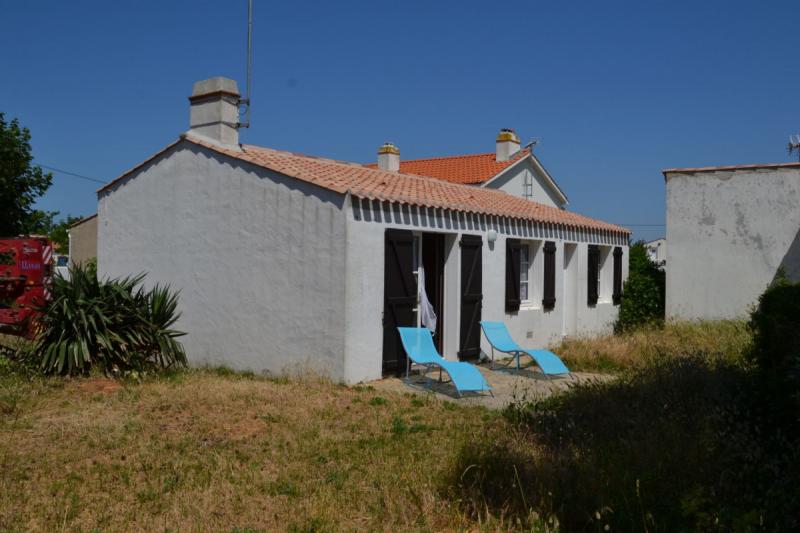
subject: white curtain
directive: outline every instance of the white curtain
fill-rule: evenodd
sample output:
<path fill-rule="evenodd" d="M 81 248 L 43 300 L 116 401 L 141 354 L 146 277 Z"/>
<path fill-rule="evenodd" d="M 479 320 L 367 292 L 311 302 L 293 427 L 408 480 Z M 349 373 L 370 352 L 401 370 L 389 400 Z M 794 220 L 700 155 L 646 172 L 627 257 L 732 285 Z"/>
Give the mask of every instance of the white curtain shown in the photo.
<path fill-rule="evenodd" d="M 437 319 L 434 309 L 427 296 L 425 288 L 425 274 L 424 269 L 421 265 L 418 270 L 419 303 L 419 312 L 422 325 L 428 328 L 432 333 L 436 333 Z"/>

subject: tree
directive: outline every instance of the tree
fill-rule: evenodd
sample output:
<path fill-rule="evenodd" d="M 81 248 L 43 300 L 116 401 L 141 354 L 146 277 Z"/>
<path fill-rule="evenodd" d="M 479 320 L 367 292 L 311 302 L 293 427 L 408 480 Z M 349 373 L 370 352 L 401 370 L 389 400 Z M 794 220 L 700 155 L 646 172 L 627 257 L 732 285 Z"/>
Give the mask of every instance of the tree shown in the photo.
<path fill-rule="evenodd" d="M 66 215 L 68 216 L 59 222 L 51 225 L 51 228 L 45 233 L 47 234 L 57 250 L 61 253 L 66 253 L 69 247 L 69 239 L 68 230 L 70 226 L 82 218 L 70 215 Z"/>
<path fill-rule="evenodd" d="M 33 159 L 30 143 L 31 136 L 28 129 L 20 126 L 17 119 L 6 122 L 4 114 L 0 112 L 0 207 L 0 236 L 10 236 L 26 233 L 38 233 L 52 225 L 53 217 L 57 214 L 34 209 L 34 202 L 45 193 L 52 184 L 52 174 L 46 173 L 38 166 L 32 164 Z"/>
<path fill-rule="evenodd" d="M 624 285 L 623 296 L 615 329 L 620 332 L 639 325 L 650 323 L 658 323 L 663 321 L 665 312 L 665 274 L 649 257 L 643 241 L 639 241 L 630 246 L 629 257 L 629 275 Z"/>

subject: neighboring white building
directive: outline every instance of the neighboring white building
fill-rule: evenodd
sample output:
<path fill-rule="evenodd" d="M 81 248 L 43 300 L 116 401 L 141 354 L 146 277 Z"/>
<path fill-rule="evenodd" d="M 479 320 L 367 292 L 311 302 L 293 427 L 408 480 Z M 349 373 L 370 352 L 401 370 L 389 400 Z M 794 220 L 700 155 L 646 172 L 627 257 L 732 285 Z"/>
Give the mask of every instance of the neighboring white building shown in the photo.
<path fill-rule="evenodd" d="M 649 259 L 664 270 L 666 263 L 666 254 L 667 247 L 665 238 L 661 238 L 644 243 Z"/>
<path fill-rule="evenodd" d="M 800 163 L 673 169 L 664 170 L 666 185 L 667 233 L 666 313 L 668 317 L 687 319 L 711 319 L 744 317 L 761 294 L 774 279 L 781 268 L 791 279 L 800 280 Z"/>
<path fill-rule="evenodd" d="M 101 275 L 118 276 L 147 271 L 149 283 L 167 283 L 179 290 L 182 315 L 177 327 L 189 333 L 183 340 L 192 364 L 223 364 L 234 368 L 280 373 L 305 367 L 351 384 L 402 371 L 406 364 L 395 326 L 416 324 L 417 268 L 426 270 L 426 291 L 439 317 L 435 342 L 447 359 L 472 358 L 489 349 L 479 330 L 478 320 L 504 320 L 517 340 L 532 348 L 567 335 L 608 332 L 617 316 L 621 288 L 628 271 L 628 230 L 557 208 L 562 195 L 542 177 L 541 198 L 555 197 L 549 205 L 490 189 L 398 172 L 399 154 L 382 146 L 378 159 L 388 170 L 237 143 L 238 92 L 234 81 L 218 78 L 196 83 L 191 99 L 191 129 L 176 141 L 98 191 L 98 269 Z M 506 172 L 538 168 L 529 153 L 503 153 L 509 147 L 499 140 L 495 159 L 513 158 Z"/>

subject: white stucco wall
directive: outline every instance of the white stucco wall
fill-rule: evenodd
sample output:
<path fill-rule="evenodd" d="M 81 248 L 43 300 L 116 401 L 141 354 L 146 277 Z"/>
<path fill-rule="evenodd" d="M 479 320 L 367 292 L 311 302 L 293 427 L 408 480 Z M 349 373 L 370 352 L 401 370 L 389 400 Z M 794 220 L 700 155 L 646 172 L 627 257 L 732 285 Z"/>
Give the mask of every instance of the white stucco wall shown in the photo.
<path fill-rule="evenodd" d="M 774 278 L 779 267 L 783 267 L 790 276 L 800 280 L 800 168 L 780 168 L 776 169 L 748 169 L 666 174 L 667 238 L 666 316 L 687 319 L 709 319 L 742 317 Z"/>
<path fill-rule="evenodd" d="M 499 219 L 428 210 L 389 208 L 384 204 L 354 199 L 348 217 L 347 244 L 347 379 L 351 382 L 381 378 L 383 328 L 382 324 L 385 229 L 390 227 L 425 232 L 445 233 L 446 239 L 444 337 L 443 357 L 456 361 L 459 348 L 460 274 L 460 247 L 456 244 L 463 234 L 480 235 L 483 239 L 483 297 L 482 320 L 504 320 L 516 341 L 528 348 L 541 348 L 565 334 L 584 335 L 610 332 L 619 310 L 610 301 L 610 285 L 608 301 L 589 308 L 587 304 L 587 259 L 588 243 L 606 243 L 607 247 L 621 246 L 623 250 L 623 281 L 628 276 L 628 247 L 624 239 L 608 235 L 579 233 L 531 224 L 517 224 Z M 505 238 L 552 240 L 556 242 L 556 305 L 553 310 L 531 309 L 512 314 L 505 313 Z M 575 291 L 567 312 L 575 313 L 574 331 L 565 331 L 565 311 L 563 257 L 565 242 L 577 246 Z M 612 263 L 610 259 L 602 271 L 608 284 L 612 278 Z M 490 246 L 486 234 L 491 227 L 498 231 L 498 239 Z M 543 275 L 541 258 L 533 276 L 540 282 Z M 482 350 L 488 354 L 491 346 L 481 336 Z"/>
<path fill-rule="evenodd" d="M 488 188 L 500 189 L 509 194 L 519 197 L 525 197 L 525 189 L 526 178 L 531 185 L 532 196 L 528 199 L 553 207 L 563 207 L 562 200 L 553 189 L 542 172 L 532 162 L 530 158 L 526 158 L 522 161 L 509 167 L 502 173 L 483 185 Z"/>
<path fill-rule="evenodd" d="M 667 244 L 666 239 L 662 238 L 645 243 L 645 246 L 650 260 L 660 265 L 665 265 L 666 261 L 666 254 Z"/>
<path fill-rule="evenodd" d="M 261 372 L 291 372 L 309 368 L 337 379 L 345 379 L 345 316 L 344 311 L 345 225 L 343 196 L 222 156 L 189 143 L 181 143 L 99 197 L 98 266 L 100 275 L 117 277 L 147 271 L 147 284 L 168 283 L 181 291 L 180 308 L 183 314 L 176 328 L 189 333 L 182 338 L 191 364 L 218 364 Z"/>

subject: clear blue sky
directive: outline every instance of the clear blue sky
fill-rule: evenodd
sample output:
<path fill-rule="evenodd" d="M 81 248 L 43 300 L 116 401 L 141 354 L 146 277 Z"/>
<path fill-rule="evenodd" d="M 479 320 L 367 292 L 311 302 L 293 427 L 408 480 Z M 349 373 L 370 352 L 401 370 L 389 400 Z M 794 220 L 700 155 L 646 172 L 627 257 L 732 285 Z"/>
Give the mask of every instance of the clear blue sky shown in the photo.
<path fill-rule="evenodd" d="M 571 210 L 621 224 L 664 224 L 664 185 L 660 170 L 666 167 L 788 161 L 785 146 L 789 134 L 800 133 L 800 3 L 787 1 L 551 2 L 529 1 L 282 2 L 255 0 L 253 126 L 242 134 L 243 142 L 361 162 L 374 161 L 376 148 L 386 139 L 398 144 L 405 158 L 493 151 L 497 129 L 513 126 L 524 140 L 540 137 L 537 154 L 569 196 Z M 172 141 L 188 127 L 188 97 L 193 81 L 221 74 L 236 79 L 244 87 L 246 0 L 95 1 L 4 2 L 0 24 L 0 110 L 30 127 L 37 162 L 93 177 L 110 180 Z M 53 186 L 40 207 L 81 216 L 95 212 L 97 184 L 56 173 Z M 648 239 L 663 235 L 664 227 L 634 227 L 636 237 Z"/>

